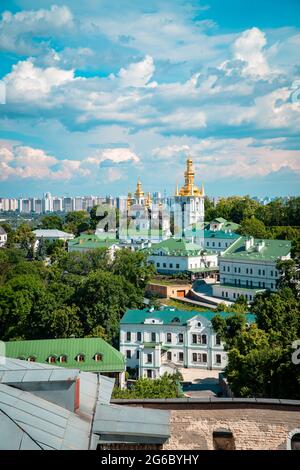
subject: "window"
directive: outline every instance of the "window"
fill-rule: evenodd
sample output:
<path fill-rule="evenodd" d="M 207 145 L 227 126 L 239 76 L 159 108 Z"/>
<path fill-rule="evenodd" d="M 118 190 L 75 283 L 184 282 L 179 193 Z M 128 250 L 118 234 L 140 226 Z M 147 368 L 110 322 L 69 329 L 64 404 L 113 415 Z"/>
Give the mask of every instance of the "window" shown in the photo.
<path fill-rule="evenodd" d="M 159 267 L 160 267 L 160 263 L 156 263 L 156 266 Z"/>
<path fill-rule="evenodd" d="M 140 342 L 142 341 L 142 336 L 141 332 L 137 332 L 137 341 Z"/>
<path fill-rule="evenodd" d="M 226 241 L 225 246 L 226 247 L 228 247 L 228 243 Z"/>
<path fill-rule="evenodd" d="M 216 354 L 216 364 L 221 364 L 221 354 Z"/>
<path fill-rule="evenodd" d="M 172 360 L 172 354 L 169 350 L 167 353 L 167 360 L 170 361 Z"/>
<path fill-rule="evenodd" d="M 126 341 L 131 341 L 131 332 L 127 332 L 126 335 Z"/>
<path fill-rule="evenodd" d="M 228 266 L 227 269 L 228 272 L 230 272 L 230 266 Z"/>
<path fill-rule="evenodd" d="M 221 339 L 220 335 L 216 335 L 216 345 L 221 345 Z"/>
<path fill-rule="evenodd" d="M 193 353 L 192 358 L 193 356 L 193 362 L 197 362 L 197 353 Z"/>
<path fill-rule="evenodd" d="M 250 274 L 253 274 L 253 270 L 254 269 L 250 268 Z"/>
<path fill-rule="evenodd" d="M 258 285 L 258 287 L 261 287 L 261 282 L 259 280 Z"/>
<path fill-rule="evenodd" d="M 249 295 L 249 300 L 252 301 L 252 295 Z"/>
<path fill-rule="evenodd" d="M 272 278 L 273 276 L 273 271 L 271 269 L 270 274 Z"/>
<path fill-rule="evenodd" d="M 261 269 L 258 270 L 258 275 L 261 275 Z"/>
<path fill-rule="evenodd" d="M 207 336 L 206 335 L 202 335 L 201 339 L 201 343 L 203 344 L 207 344 Z"/>
<path fill-rule="evenodd" d="M 94 360 L 97 362 L 101 362 L 103 359 L 103 355 L 100 353 L 96 353 L 94 357 Z"/>
<path fill-rule="evenodd" d="M 215 247 L 215 242 L 212 242 L 212 246 Z"/>
<path fill-rule="evenodd" d="M 238 271 L 238 273 L 241 273 L 241 268 L 239 266 Z"/>
<path fill-rule="evenodd" d="M 222 297 L 224 297 L 224 291 L 222 291 Z"/>
<path fill-rule="evenodd" d="M 166 268 L 166 263 L 163 263 L 163 267 Z"/>
<path fill-rule="evenodd" d="M 236 294 L 234 292 L 233 294 L 233 298 L 235 299 L 236 298 Z"/>
<path fill-rule="evenodd" d="M 221 247 L 221 243 L 219 241 L 218 246 Z"/>
<path fill-rule="evenodd" d="M 200 327 L 202 326 L 200 321 L 199 323 L 198 321 L 197 326 Z"/>
<path fill-rule="evenodd" d="M 213 445 L 215 450 L 235 450 L 235 443 L 233 435 L 231 431 L 226 429 L 221 428 L 221 429 L 213 431 Z"/>
<path fill-rule="evenodd" d="M 223 266 L 223 271 L 226 271 L 226 266 Z"/>
<path fill-rule="evenodd" d="M 152 363 L 152 354 L 147 354 L 147 363 Z"/>
<path fill-rule="evenodd" d="M 235 286 L 237 283 L 237 279 L 233 280 L 235 281 Z"/>
<path fill-rule="evenodd" d="M 227 293 L 226 291 L 225 296 L 228 297 L 228 292 Z"/>
<path fill-rule="evenodd" d="M 208 354 L 204 353 L 202 355 L 202 362 L 206 363 L 207 361 L 207 355 Z"/>
<path fill-rule="evenodd" d="M 152 376 L 152 370 L 148 369 L 147 372 L 147 378 L 150 378 L 151 380 Z"/>
<path fill-rule="evenodd" d="M 126 350 L 126 355 L 127 359 L 131 359 L 131 350 Z"/>
<path fill-rule="evenodd" d="M 203 335 L 198 334 L 197 336 L 197 334 L 193 334 L 192 337 L 192 343 L 195 344 L 207 344 L 207 336 L 203 334 Z"/>
<path fill-rule="evenodd" d="M 179 267 L 179 264 L 176 264 L 176 268 L 179 269 L 180 265 Z"/>
<path fill-rule="evenodd" d="M 179 362 L 183 362 L 184 358 L 183 352 L 179 352 Z"/>
<path fill-rule="evenodd" d="M 263 276 L 265 276 L 265 270 L 262 271 Z"/>
<path fill-rule="evenodd" d="M 31 357 L 28 357 L 27 361 L 30 362 L 35 362 L 36 360 L 37 359 L 33 356 L 29 356 Z"/>
<path fill-rule="evenodd" d="M 156 341 L 156 334 L 157 333 L 153 332 L 151 334 L 151 341 L 154 342 Z"/>
<path fill-rule="evenodd" d="M 140 352 L 138 349 L 136 352 L 136 357 L 139 361 L 140 356 Z"/>
<path fill-rule="evenodd" d="M 251 279 L 250 284 L 251 288 L 253 285 L 253 281 Z"/>
<path fill-rule="evenodd" d="M 275 288 L 274 287 L 274 284 L 272 282 L 271 284 L 271 289 Z"/>
<path fill-rule="evenodd" d="M 78 363 L 79 362 L 84 362 L 85 358 L 84 354 L 78 354 L 76 359 Z"/>
<path fill-rule="evenodd" d="M 171 262 L 169 265 L 170 268 L 173 268 L 173 264 Z"/>
<path fill-rule="evenodd" d="M 48 363 L 56 363 L 56 356 L 52 355 L 54 356 L 49 356 L 48 359 Z"/>
<path fill-rule="evenodd" d="M 67 356 L 65 355 L 61 355 L 59 358 L 59 362 L 62 363 L 66 363 L 67 361 Z"/>
<path fill-rule="evenodd" d="M 246 274 L 250 273 L 249 272 L 249 269 L 247 267 L 246 269 Z"/>
<path fill-rule="evenodd" d="M 248 286 L 249 282 L 250 281 L 246 280 L 246 286 Z"/>
<path fill-rule="evenodd" d="M 167 343 L 171 343 L 172 341 L 172 334 L 171 333 L 167 333 Z"/>
<path fill-rule="evenodd" d="M 178 337 L 178 341 L 179 343 L 183 343 L 183 334 L 181 333 L 179 333 Z"/>
<path fill-rule="evenodd" d="M 237 268 L 235 266 L 234 270 L 235 274 L 237 272 Z"/>
<path fill-rule="evenodd" d="M 265 282 L 261 283 L 263 284 L 263 288 L 265 288 Z"/>

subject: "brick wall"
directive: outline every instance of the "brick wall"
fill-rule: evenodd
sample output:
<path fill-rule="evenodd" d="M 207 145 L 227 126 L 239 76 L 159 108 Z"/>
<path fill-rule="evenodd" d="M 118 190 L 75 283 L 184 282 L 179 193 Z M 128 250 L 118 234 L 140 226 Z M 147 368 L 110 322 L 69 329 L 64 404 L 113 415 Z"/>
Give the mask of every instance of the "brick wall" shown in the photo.
<path fill-rule="evenodd" d="M 126 401 L 127 405 L 152 407 L 171 410 L 171 438 L 163 445 L 164 449 L 173 450 L 214 450 L 213 432 L 221 429 L 231 431 L 233 436 L 235 448 L 239 450 L 279 450 L 287 448 L 287 441 L 289 432 L 300 427 L 300 402 L 276 400 L 235 400 L 229 399 L 224 401 L 216 399 L 207 401 L 194 399 L 195 400 L 148 400 L 132 402 Z"/>

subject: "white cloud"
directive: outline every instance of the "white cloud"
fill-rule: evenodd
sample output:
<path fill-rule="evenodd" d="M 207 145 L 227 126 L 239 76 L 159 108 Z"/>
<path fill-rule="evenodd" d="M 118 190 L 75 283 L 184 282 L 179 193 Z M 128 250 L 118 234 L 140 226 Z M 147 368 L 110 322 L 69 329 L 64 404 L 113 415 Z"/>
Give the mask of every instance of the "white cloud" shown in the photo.
<path fill-rule="evenodd" d="M 132 63 L 126 68 L 121 68 L 118 74 L 120 80 L 121 86 L 128 87 L 134 87 L 138 88 L 148 86 L 153 87 L 157 86 L 155 82 L 149 83 L 154 73 L 155 68 L 152 56 L 146 55 L 144 59 L 140 62 Z M 110 76 L 113 80 L 114 75 Z"/>
<path fill-rule="evenodd" d="M 20 102 L 26 102 L 36 101 L 46 97 L 57 87 L 71 82 L 74 78 L 74 74 L 73 70 L 64 70 L 54 67 L 50 67 L 43 69 L 35 66 L 30 58 L 29 60 L 19 62 L 13 66 L 12 72 L 4 77 L 4 81 L 7 91 L 7 101 Z"/>
<path fill-rule="evenodd" d="M 30 55 L 40 50 L 41 46 L 31 40 L 32 37 L 43 37 L 48 38 L 50 34 L 73 26 L 73 17 L 69 8 L 65 6 L 52 5 L 49 10 L 42 9 L 33 11 L 21 11 L 14 14 L 6 10 L 2 15 L 2 19 L 0 22 L 0 50 L 16 53 L 22 55 Z"/>
<path fill-rule="evenodd" d="M 108 161 L 115 163 L 121 163 L 128 162 L 139 163 L 140 159 L 133 151 L 127 148 L 108 148 L 110 149 L 105 149 L 97 152 L 92 156 L 85 159 L 85 163 L 99 164 L 103 162 Z"/>

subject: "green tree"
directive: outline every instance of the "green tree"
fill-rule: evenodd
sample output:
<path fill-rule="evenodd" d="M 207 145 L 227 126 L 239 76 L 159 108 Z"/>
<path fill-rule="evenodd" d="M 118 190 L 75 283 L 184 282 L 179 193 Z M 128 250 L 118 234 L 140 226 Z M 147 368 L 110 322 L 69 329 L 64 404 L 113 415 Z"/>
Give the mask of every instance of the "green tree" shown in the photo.
<path fill-rule="evenodd" d="M 90 226 L 90 217 L 88 213 L 84 211 L 73 211 L 75 212 L 70 212 L 66 215 L 65 220 L 63 227 L 64 230 L 68 233 L 72 233 L 76 235 L 77 236 L 81 233 L 88 230 Z"/>
<path fill-rule="evenodd" d="M 268 238 L 268 232 L 263 222 L 259 220 L 254 217 L 250 217 L 252 218 L 245 219 L 241 221 L 241 225 L 238 231 L 241 235 L 246 236 L 252 236 L 256 238 L 260 238 L 264 239 Z"/>
<path fill-rule="evenodd" d="M 55 215 L 47 215 L 43 217 L 42 218 L 40 223 L 39 228 L 44 229 L 56 229 L 61 230 L 62 228 L 62 217 L 59 216 L 54 214 Z"/>
<path fill-rule="evenodd" d="M 44 239 L 43 236 L 40 240 L 39 238 L 37 249 L 36 247 L 35 257 L 37 260 L 42 261 L 46 258 L 47 252 L 47 247 Z"/>
<path fill-rule="evenodd" d="M 138 288 L 144 289 L 148 283 L 155 273 L 155 269 L 153 264 L 147 264 L 147 256 L 144 252 L 140 251 L 132 251 L 127 249 L 116 251 L 115 258 L 112 265 L 112 273 L 122 276 Z"/>
<path fill-rule="evenodd" d="M 299 279 L 300 267 L 293 258 L 288 260 L 282 260 L 278 261 L 277 266 L 277 270 L 279 271 L 280 275 L 278 282 L 278 287 L 282 289 L 285 288 L 290 288 L 298 299 L 300 295 L 300 281 Z"/>
<path fill-rule="evenodd" d="M 81 337 L 83 333 L 83 328 L 79 316 L 79 307 L 63 305 L 58 307 L 44 315 L 43 321 L 45 326 L 45 330 L 48 338 L 62 338 L 77 337 Z"/>
<path fill-rule="evenodd" d="M 141 378 L 136 381 L 134 385 L 131 390 L 115 388 L 113 391 L 113 398 L 121 398 L 134 399 L 132 398 L 146 399 L 173 398 L 177 398 L 183 396 L 180 386 L 180 381 L 182 378 L 180 374 L 176 374 L 172 375 L 165 373 L 162 377 L 153 380 L 146 378 Z"/>

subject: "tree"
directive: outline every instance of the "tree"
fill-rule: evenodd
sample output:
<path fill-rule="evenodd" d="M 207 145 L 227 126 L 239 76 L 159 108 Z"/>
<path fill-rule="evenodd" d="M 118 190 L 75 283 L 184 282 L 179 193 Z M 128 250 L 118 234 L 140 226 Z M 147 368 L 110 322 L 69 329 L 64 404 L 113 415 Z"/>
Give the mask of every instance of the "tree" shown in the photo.
<path fill-rule="evenodd" d="M 36 238 L 29 225 L 25 223 L 22 223 L 18 228 L 15 233 L 14 239 L 15 241 L 20 247 L 25 252 L 28 259 L 33 259 L 34 255 L 34 246 Z"/>
<path fill-rule="evenodd" d="M 241 235 L 246 236 L 252 236 L 256 238 L 261 238 L 263 239 L 268 238 L 268 232 L 263 222 L 259 220 L 254 217 L 250 217 L 252 218 L 245 219 L 241 221 L 241 225 L 238 231 Z"/>
<path fill-rule="evenodd" d="M 56 229 L 61 230 L 62 228 L 62 219 L 60 216 L 56 215 L 45 215 L 41 220 L 41 224 L 39 227 L 39 228 L 44 229 Z"/>
<path fill-rule="evenodd" d="M 45 329 L 47 333 L 47 338 L 61 338 L 78 337 L 82 337 L 83 331 L 82 325 L 79 316 L 79 307 L 63 305 L 46 314 L 44 317 Z"/>
<path fill-rule="evenodd" d="M 155 398 L 153 399 L 166 398 L 175 398 L 182 397 L 183 394 L 180 388 L 180 380 L 182 380 L 181 374 L 176 374 L 172 375 L 165 373 L 162 377 L 153 380 L 146 378 L 141 378 L 136 381 L 131 390 L 127 390 L 116 388 L 113 391 L 113 398 L 121 398 L 134 399 L 132 398 L 148 399 Z"/>
<path fill-rule="evenodd" d="M 212 321 L 213 327 L 225 342 L 228 353 L 228 364 L 224 372 L 235 396 L 250 397 L 295 398 L 299 397 L 300 377 L 299 367 L 292 362 L 292 342 L 300 337 L 300 301 L 295 296 L 294 291 L 286 287 L 275 293 L 265 292 L 256 296 L 252 306 L 252 311 L 256 317 L 256 324 L 247 325 L 245 317 L 240 316 L 230 317 L 225 319 L 217 315 Z"/>
<path fill-rule="evenodd" d="M 153 265 L 147 263 L 147 256 L 144 252 L 140 251 L 133 251 L 126 249 L 116 252 L 115 258 L 112 265 L 112 273 L 122 276 L 138 288 L 144 289 L 148 283 L 155 273 L 155 269 Z"/>
<path fill-rule="evenodd" d="M 35 257 L 37 260 L 42 261 L 46 258 L 47 252 L 47 247 L 44 239 L 43 236 L 40 240 L 39 238 L 37 249 L 36 247 Z"/>
<path fill-rule="evenodd" d="M 300 268 L 297 264 L 295 260 L 290 259 L 288 260 L 282 260 L 278 261 L 277 266 L 277 270 L 279 271 L 280 275 L 278 283 L 278 287 L 282 289 L 285 288 L 290 288 L 294 292 L 295 296 L 299 298 L 300 294 L 300 279 L 299 281 Z"/>
<path fill-rule="evenodd" d="M 99 269 L 106 270 L 109 268 L 109 257 L 107 248 L 98 248 L 83 252 L 68 252 L 55 251 L 56 255 L 56 260 L 60 269 L 66 273 L 73 274 L 83 275 L 87 275 L 91 272 Z"/>
<path fill-rule="evenodd" d="M 66 215 L 65 220 L 63 227 L 64 230 L 69 233 L 73 233 L 77 236 L 81 233 L 88 230 L 90 226 L 90 220 L 89 215 L 87 212 L 83 211 L 73 211 L 75 212 L 70 212 Z"/>

